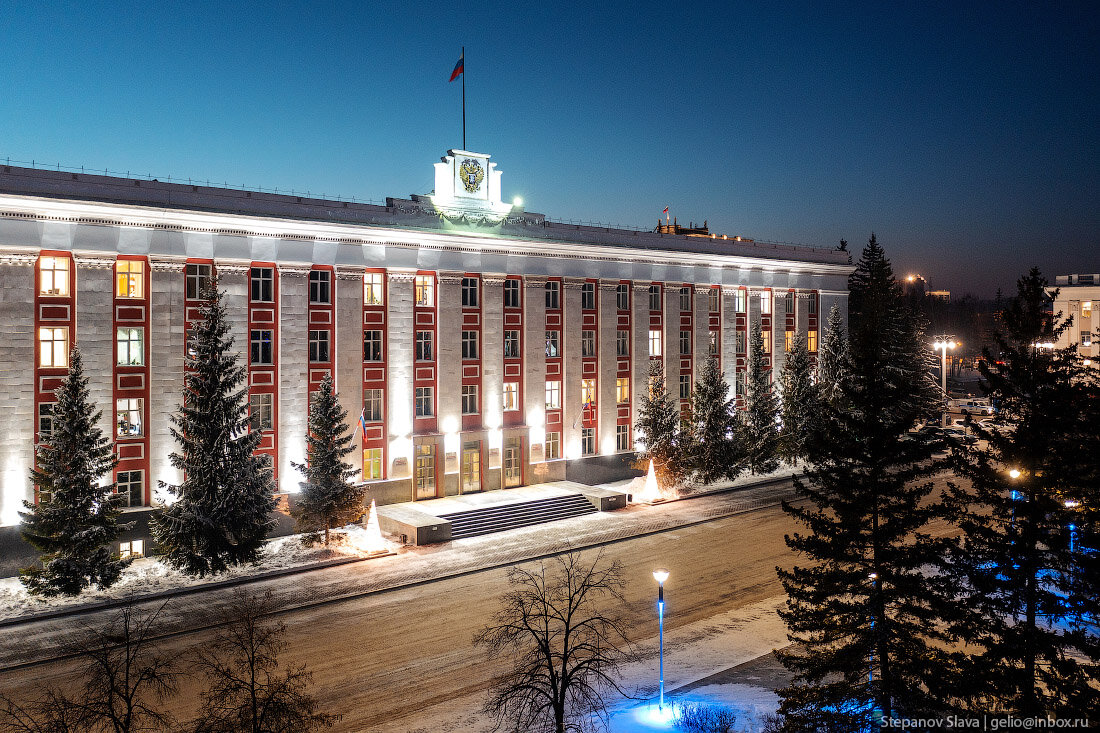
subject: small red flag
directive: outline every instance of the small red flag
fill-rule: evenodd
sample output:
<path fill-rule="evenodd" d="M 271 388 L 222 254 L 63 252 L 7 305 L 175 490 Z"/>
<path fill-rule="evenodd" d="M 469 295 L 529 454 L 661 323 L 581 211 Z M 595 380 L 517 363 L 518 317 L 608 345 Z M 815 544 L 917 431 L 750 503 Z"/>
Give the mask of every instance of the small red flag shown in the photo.
<path fill-rule="evenodd" d="M 453 81 L 464 73 L 464 55 L 465 54 L 461 55 L 454 68 L 450 77 L 449 81 Z"/>
<path fill-rule="evenodd" d="M 669 208 L 667 205 L 662 212 L 663 213 L 667 214 L 669 212 Z"/>

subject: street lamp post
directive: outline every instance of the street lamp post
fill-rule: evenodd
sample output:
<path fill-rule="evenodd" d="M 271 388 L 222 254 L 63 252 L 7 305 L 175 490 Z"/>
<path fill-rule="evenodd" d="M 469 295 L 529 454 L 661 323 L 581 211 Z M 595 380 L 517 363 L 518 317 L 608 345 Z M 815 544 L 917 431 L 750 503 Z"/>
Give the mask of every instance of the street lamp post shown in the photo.
<path fill-rule="evenodd" d="M 947 397 L 946 376 L 946 366 L 947 362 L 946 357 L 948 349 L 953 349 L 958 345 L 953 336 L 942 335 L 944 336 L 937 336 L 933 345 L 934 349 L 940 351 L 941 355 L 941 387 L 943 392 L 944 406 L 942 417 L 942 423 L 943 427 L 947 427 L 948 423 Z"/>
<path fill-rule="evenodd" d="M 663 584 L 669 576 L 669 570 L 661 568 L 653 571 L 653 577 L 658 583 L 659 588 L 658 597 L 659 637 L 659 709 L 663 709 L 664 693 L 663 652 L 663 611 L 664 607 L 663 592 Z"/>

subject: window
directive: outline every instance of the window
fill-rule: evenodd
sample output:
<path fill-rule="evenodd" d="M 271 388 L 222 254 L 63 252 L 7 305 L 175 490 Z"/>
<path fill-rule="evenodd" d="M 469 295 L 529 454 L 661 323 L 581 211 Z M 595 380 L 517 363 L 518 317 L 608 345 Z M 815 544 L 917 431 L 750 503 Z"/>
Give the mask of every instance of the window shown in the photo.
<path fill-rule="evenodd" d="M 746 392 L 746 371 L 738 371 L 735 375 L 735 397 L 744 397 Z"/>
<path fill-rule="evenodd" d="M 786 330 L 785 333 L 785 341 L 784 350 L 789 353 L 793 349 L 794 330 Z"/>
<path fill-rule="evenodd" d="M 595 435 L 595 428 L 582 428 L 582 455 L 588 456 L 596 454 Z"/>
<path fill-rule="evenodd" d="M 503 385 L 503 411 L 515 411 L 519 409 L 519 384 L 516 382 L 505 382 Z"/>
<path fill-rule="evenodd" d="M 434 332 L 429 330 L 421 330 L 416 332 L 415 339 L 415 359 L 419 361 L 431 361 L 433 358 L 433 352 Z"/>
<path fill-rule="evenodd" d="M 766 329 L 762 331 L 763 346 L 763 350 L 766 355 L 770 355 L 772 351 L 772 334 L 770 329 Z"/>
<path fill-rule="evenodd" d="M 383 295 L 384 291 L 383 286 L 383 273 L 373 273 L 369 272 L 364 274 L 364 305 L 371 306 L 375 306 L 382 305 L 384 301 Z"/>
<path fill-rule="evenodd" d="M 812 294 L 808 299 L 808 313 L 812 314 L 816 314 L 818 305 L 817 300 L 816 294 Z"/>
<path fill-rule="evenodd" d="M 434 277 L 430 275 L 416 275 L 414 283 L 414 298 L 415 306 L 422 307 L 434 307 Z"/>
<path fill-rule="evenodd" d="M 471 415 L 478 414 L 479 410 L 478 389 L 478 385 L 461 385 L 461 410 L 463 415 Z"/>
<path fill-rule="evenodd" d="M 649 355 L 652 357 L 660 357 L 662 354 L 662 335 L 660 330 L 649 330 Z"/>
<path fill-rule="evenodd" d="M 807 347 L 809 352 L 816 353 L 818 349 L 818 332 L 815 330 L 809 330 L 807 333 Z M 814 302 L 812 299 L 810 302 Z"/>
<path fill-rule="evenodd" d="M 116 297 L 123 298 L 144 298 L 144 262 L 136 260 L 117 260 L 116 265 Z"/>
<path fill-rule="evenodd" d="M 415 473 L 416 489 L 418 494 L 434 492 L 436 487 L 435 462 L 435 446 L 431 444 L 421 444 L 416 447 L 415 466 Z"/>
<path fill-rule="evenodd" d="M 311 270 L 309 274 L 309 291 L 310 303 L 317 304 L 331 304 L 331 272 L 326 270 Z"/>
<path fill-rule="evenodd" d="M 478 331 L 462 331 L 461 343 L 462 359 L 478 359 Z"/>
<path fill-rule="evenodd" d="M 691 353 L 691 332 L 688 330 L 681 330 L 679 333 L 679 354 L 683 355 L 687 355 Z"/>
<path fill-rule="evenodd" d="M 621 451 L 630 450 L 631 446 L 631 440 L 630 425 L 616 425 L 616 450 Z"/>
<path fill-rule="evenodd" d="M 719 313 L 720 309 L 720 289 L 716 287 L 713 287 L 708 290 L 708 311 L 711 313 Z"/>
<path fill-rule="evenodd" d="M 679 377 L 679 399 L 690 399 L 691 395 L 691 376 L 687 374 L 681 374 Z"/>
<path fill-rule="evenodd" d="M 629 330 L 618 330 L 616 333 L 616 355 L 620 357 L 626 357 L 630 355 L 629 350 Z"/>
<path fill-rule="evenodd" d="M 504 284 L 504 308 L 519 308 L 521 304 L 520 285 L 520 281 L 515 279 L 507 279 Z"/>
<path fill-rule="evenodd" d="M 649 288 L 649 311 L 658 311 L 662 310 L 661 305 L 661 287 L 658 285 L 651 285 Z"/>
<path fill-rule="evenodd" d="M 269 393 L 255 394 L 250 395 L 250 428 L 254 431 L 268 431 L 274 429 L 274 418 L 273 414 L 274 400 L 274 395 Z"/>
<path fill-rule="evenodd" d="M 520 354 L 520 338 L 518 330 L 505 330 L 504 335 L 504 341 L 503 356 L 506 358 L 518 358 Z"/>
<path fill-rule="evenodd" d="M 201 298 L 212 282 L 212 266 L 209 264 L 188 263 L 185 267 L 185 293 L 186 299 L 193 300 L 197 300 Z"/>
<path fill-rule="evenodd" d="M 1092 301 L 1081 301 L 1081 315 L 1084 317 L 1091 317 L 1092 305 Z"/>
<path fill-rule="evenodd" d="M 719 339 L 720 333 L 717 331 L 710 331 L 708 334 L 708 355 L 713 356 L 717 356 L 720 352 L 720 343 Z"/>
<path fill-rule="evenodd" d="M 689 312 L 692 310 L 691 305 L 691 289 L 688 287 L 681 287 L 679 291 L 679 310 L 682 312 Z"/>
<path fill-rule="evenodd" d="M 762 291 L 760 294 L 760 306 L 762 314 L 771 314 L 771 295 L 770 291 Z"/>
<path fill-rule="evenodd" d="M 548 281 L 545 286 L 545 308 L 548 310 L 556 310 L 560 308 L 560 283 L 557 281 Z"/>
<path fill-rule="evenodd" d="M 625 377 L 620 377 L 616 379 L 616 402 L 620 404 L 630 403 L 630 395 L 629 378 Z"/>
<path fill-rule="evenodd" d="M 415 416 L 420 418 L 433 416 L 434 412 L 434 396 L 432 387 L 415 387 Z"/>
<path fill-rule="evenodd" d="M 139 470 L 131 471 L 118 471 L 116 485 L 116 494 L 125 505 L 135 507 L 144 505 L 144 489 L 143 472 Z"/>
<path fill-rule="evenodd" d="M 39 260 L 40 290 L 40 295 L 59 296 L 68 296 L 70 291 L 69 282 L 69 257 L 61 257 L 41 256 Z"/>
<path fill-rule="evenodd" d="M 594 287 L 594 283 L 588 282 L 582 283 L 581 296 L 581 306 L 582 310 L 590 310 L 595 308 Z"/>
<path fill-rule="evenodd" d="M 362 415 L 365 422 L 378 422 L 382 420 L 383 410 L 383 390 L 379 388 L 377 389 L 364 389 L 364 407 Z"/>
<path fill-rule="evenodd" d="M 545 400 L 545 406 L 547 410 L 554 409 L 560 409 L 561 405 L 561 381 L 546 381 L 545 386 L 546 397 Z"/>
<path fill-rule="evenodd" d="M 128 541 L 124 541 L 120 542 L 120 559 L 123 560 L 144 556 L 144 540 L 138 539 Z"/>
<path fill-rule="evenodd" d="M 383 357 L 383 332 L 380 330 L 371 330 L 369 331 L 364 331 L 363 340 L 363 361 L 382 361 Z"/>
<path fill-rule="evenodd" d="M 383 452 L 381 448 L 368 448 L 363 450 L 363 480 L 375 480 L 383 478 L 382 469 L 382 456 Z"/>
<path fill-rule="evenodd" d="M 330 361 L 329 334 L 329 330 L 310 330 L 308 335 L 309 341 L 309 358 L 310 362 L 326 362 Z"/>
<path fill-rule="evenodd" d="M 595 332 L 592 330 L 582 330 L 581 337 L 581 353 L 582 357 L 590 357 L 595 356 Z"/>
<path fill-rule="evenodd" d="M 274 268 L 268 267 L 251 267 L 250 272 L 251 294 L 251 301 L 256 302 L 274 302 Z"/>
<path fill-rule="evenodd" d="M 744 331 L 739 330 L 735 332 L 735 341 L 736 353 L 741 354 L 746 354 L 746 335 Z"/>
<path fill-rule="evenodd" d="M 582 379 L 581 399 L 583 408 L 588 409 L 594 407 L 596 394 L 595 379 Z"/>
<path fill-rule="evenodd" d="M 616 304 L 617 310 L 624 311 L 629 310 L 630 304 L 630 285 L 623 283 L 617 284 L 616 293 Z"/>
<path fill-rule="evenodd" d="M 1084 347 L 1090 347 L 1092 344 L 1092 335 L 1090 331 L 1080 331 L 1080 345 Z"/>
<path fill-rule="evenodd" d="M 790 315 L 795 314 L 795 293 L 788 291 L 785 295 L 785 314 Z"/>
<path fill-rule="evenodd" d="M 39 441 L 48 443 L 52 434 L 53 424 L 53 408 L 55 403 L 51 402 L 38 403 L 38 427 Z"/>
<path fill-rule="evenodd" d="M 273 330 L 252 330 L 250 336 L 250 364 L 257 365 L 271 365 L 274 363 L 273 358 Z"/>
<path fill-rule="evenodd" d="M 143 338 L 143 328 L 116 328 L 116 364 L 122 366 L 140 366 L 144 364 Z"/>
<path fill-rule="evenodd" d="M 546 347 L 545 351 L 547 357 L 558 357 L 560 353 L 559 348 L 559 335 L 560 331 L 546 331 Z"/>
<path fill-rule="evenodd" d="M 461 303 L 463 307 L 474 308 L 478 307 L 479 301 L 478 295 L 479 291 L 479 282 L 478 278 L 470 277 L 464 277 L 461 281 Z"/>
<path fill-rule="evenodd" d="M 67 368 L 69 351 L 68 344 L 68 327 L 39 327 L 39 351 L 41 367 Z"/>
<path fill-rule="evenodd" d="M 545 449 L 545 457 L 547 460 L 558 459 L 561 457 L 560 446 L 560 432 L 549 432 L 546 434 Z"/>
<path fill-rule="evenodd" d="M 740 288 L 734 292 L 735 300 L 735 312 L 743 315 L 746 311 L 747 299 L 745 290 Z"/>

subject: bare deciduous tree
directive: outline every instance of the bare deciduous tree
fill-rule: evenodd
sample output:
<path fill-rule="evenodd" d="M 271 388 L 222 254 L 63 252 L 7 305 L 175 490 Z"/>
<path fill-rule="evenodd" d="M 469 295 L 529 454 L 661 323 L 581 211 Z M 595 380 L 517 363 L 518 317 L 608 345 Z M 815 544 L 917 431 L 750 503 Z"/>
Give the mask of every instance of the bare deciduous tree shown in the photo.
<path fill-rule="evenodd" d="M 260 597 L 237 591 L 230 610 L 232 620 L 218 632 L 214 640 L 199 651 L 197 665 L 206 674 L 207 686 L 202 695 L 202 710 L 193 727 L 196 733 L 303 733 L 333 726 L 342 717 L 319 712 L 316 699 L 306 691 L 313 677 L 303 666 L 295 666 L 280 672 L 278 656 L 287 646 L 284 624 L 265 619 L 272 609 L 270 594 Z"/>
<path fill-rule="evenodd" d="M 625 623 L 619 610 L 624 602 L 621 563 L 604 564 L 602 552 L 589 564 L 576 551 L 557 556 L 532 570 L 515 567 L 509 570 L 510 591 L 503 596 L 502 605 L 491 624 L 476 635 L 474 641 L 491 658 L 504 656 L 511 660 L 510 669 L 494 679 L 484 710 L 496 721 L 496 729 L 516 733 L 562 733 L 591 730 L 598 720 L 607 721 L 605 695 L 622 691 L 617 680 L 620 664 L 635 657 L 625 632 Z"/>

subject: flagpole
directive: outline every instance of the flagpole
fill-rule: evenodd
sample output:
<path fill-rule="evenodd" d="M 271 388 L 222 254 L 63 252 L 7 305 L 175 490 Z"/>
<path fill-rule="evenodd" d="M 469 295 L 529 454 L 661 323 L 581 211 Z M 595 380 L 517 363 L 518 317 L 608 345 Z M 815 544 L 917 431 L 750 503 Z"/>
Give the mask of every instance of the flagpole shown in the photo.
<path fill-rule="evenodd" d="M 466 150 L 466 127 L 465 104 L 465 80 L 464 57 L 464 45 L 462 48 L 461 56 L 463 63 L 463 67 L 461 75 L 462 79 L 462 113 L 463 135 L 463 150 Z"/>

